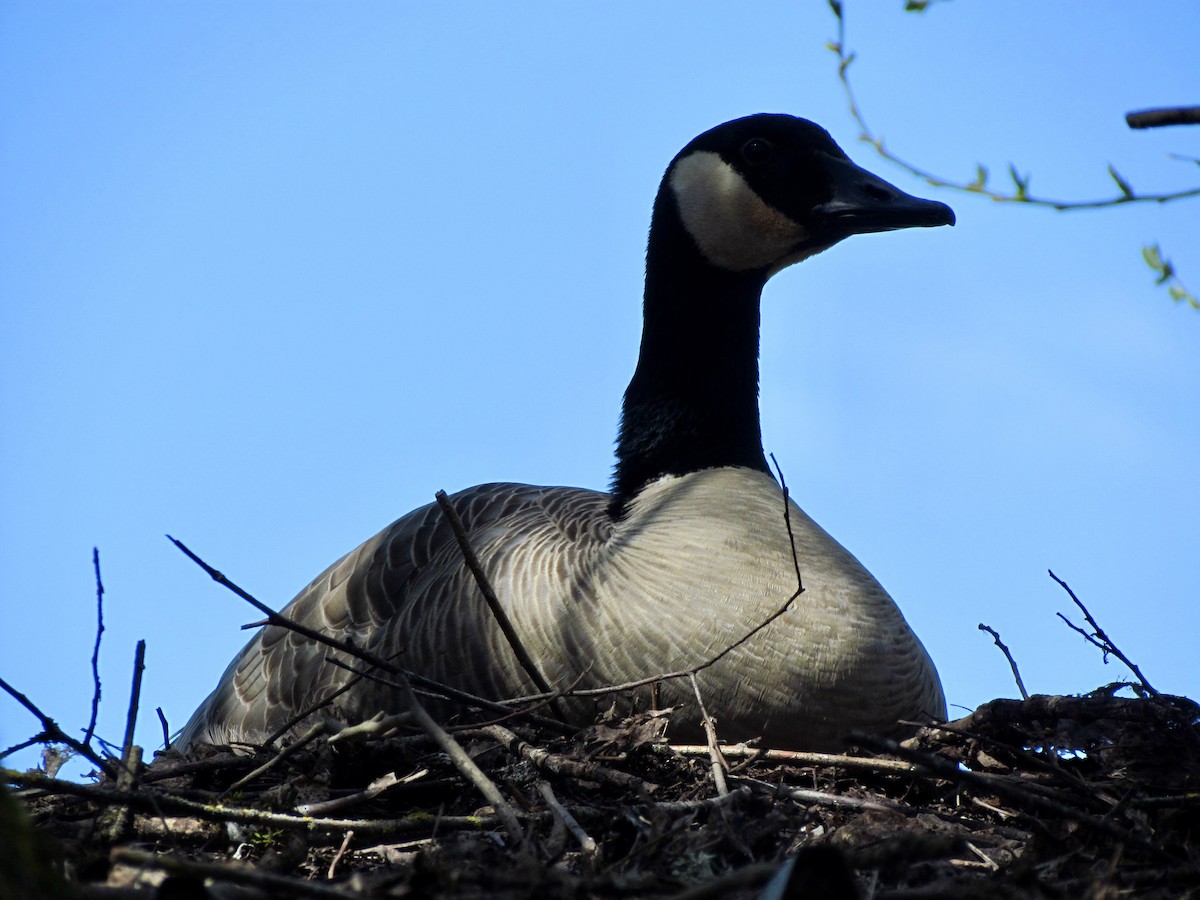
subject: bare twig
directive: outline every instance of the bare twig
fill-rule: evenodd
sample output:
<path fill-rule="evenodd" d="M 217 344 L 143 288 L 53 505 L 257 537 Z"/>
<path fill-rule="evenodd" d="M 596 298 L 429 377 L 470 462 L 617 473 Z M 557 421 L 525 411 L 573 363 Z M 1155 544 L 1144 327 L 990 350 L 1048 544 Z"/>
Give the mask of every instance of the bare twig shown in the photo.
<path fill-rule="evenodd" d="M 339 697 L 351 689 L 366 677 L 367 673 L 351 669 L 355 674 L 347 683 L 322 700 L 308 706 L 289 719 L 271 734 L 263 744 L 264 747 L 271 747 L 294 727 L 318 711 L 330 705 Z M 326 661 L 332 664 L 351 668 L 346 664 L 334 658 L 326 656 Z"/>
<path fill-rule="evenodd" d="M 36 772 L 21 772 L 0 768 L 0 780 L 20 787 L 38 788 L 49 792 L 81 797 L 101 804 L 122 803 L 153 814 L 174 813 L 220 823 L 236 822 L 248 825 L 311 832 L 342 834 L 347 829 L 354 829 L 362 834 L 398 835 L 416 833 L 427 834 L 435 827 L 440 830 L 476 830 L 493 826 L 498 818 L 489 816 L 439 816 L 435 823 L 428 815 L 416 815 L 403 819 L 336 819 L 271 812 L 264 810 L 195 802 L 164 791 L 143 787 L 138 791 L 124 791 L 100 785 L 83 784 L 51 778 Z"/>
<path fill-rule="evenodd" d="M 118 770 L 112 762 L 103 758 L 90 747 L 71 737 L 60 728 L 55 721 L 45 714 L 25 695 L 0 678 L 0 688 L 10 695 L 36 717 L 41 723 L 46 742 L 64 744 L 86 758 L 98 767 L 109 777 L 115 778 Z"/>
<path fill-rule="evenodd" d="M 882 812 L 900 812 L 907 815 L 916 815 L 921 810 L 903 804 L 878 800 L 870 800 L 842 794 L 836 794 L 812 789 L 790 788 L 787 795 L 801 803 L 814 804 L 837 808 Z"/>
<path fill-rule="evenodd" d="M 363 790 L 324 801 L 302 804 L 296 807 L 297 812 L 306 815 L 319 816 L 355 806 L 373 799 L 392 787 L 412 783 L 421 779 L 429 774 L 429 769 L 423 768 L 402 778 L 397 777 L 394 772 L 390 772 L 374 780 Z"/>
<path fill-rule="evenodd" d="M 122 757 L 123 763 L 128 757 L 133 745 L 134 735 L 140 701 L 140 692 L 144 666 L 146 644 L 144 640 L 139 640 L 136 645 L 130 700 L 127 715 L 126 727 L 122 747 Z"/>
<path fill-rule="evenodd" d="M 1009 202 L 1064 211 L 1104 208 L 1140 203 L 1160 203 L 1200 196 L 1200 187 L 1165 193 L 1139 194 L 1109 165 L 1109 174 L 1118 186 L 1119 194 L 1102 199 L 1081 201 L 1036 197 L 1028 192 L 1029 175 L 1022 176 L 1013 165 L 1009 164 L 1009 172 L 1016 188 L 1011 194 L 986 188 L 988 172 L 982 165 L 977 166 L 976 178 L 969 183 L 937 175 L 907 161 L 885 148 L 883 137 L 875 133 L 868 124 L 857 100 L 847 72 L 857 56 L 846 49 L 844 3 L 830 3 L 837 20 L 838 40 L 826 44 L 838 57 L 838 74 L 851 114 L 861 131 L 860 140 L 871 145 L 879 155 L 931 185 L 984 196 L 998 202 Z"/>
<path fill-rule="evenodd" d="M 907 748 L 897 741 L 866 733 L 854 733 L 849 737 L 853 742 L 869 749 L 890 754 L 914 763 L 926 771 L 953 783 L 974 786 L 1007 798 L 1024 809 L 1048 813 L 1066 820 L 1075 822 L 1093 831 L 1137 845 L 1141 850 L 1161 859 L 1173 859 L 1170 855 L 1148 837 L 1133 833 L 1128 825 L 1122 825 L 1107 818 L 1098 818 L 1066 804 L 1034 792 L 1024 785 L 1015 783 L 1014 780 L 962 768 L 956 763 L 931 754 Z"/>
<path fill-rule="evenodd" d="M 354 831 L 351 829 L 346 832 L 339 848 L 329 866 L 326 876 L 328 880 L 333 880 L 337 865 L 344 855 L 354 835 Z"/>
<path fill-rule="evenodd" d="M 1125 117 L 1128 126 L 1133 129 L 1142 129 L 1178 125 L 1200 124 L 1200 106 L 1173 107 L 1149 109 L 1129 112 Z"/>
<path fill-rule="evenodd" d="M 698 705 L 705 734 L 710 758 L 712 775 L 718 796 L 726 796 L 729 792 L 725 776 L 728 764 L 721 755 L 715 725 L 704 704 L 695 673 L 690 676 L 691 686 Z"/>
<path fill-rule="evenodd" d="M 1148 694 L 1156 697 L 1161 694 L 1145 678 L 1138 667 L 1116 646 L 1092 616 L 1086 607 L 1078 598 L 1066 582 L 1058 578 L 1052 570 L 1048 570 L 1050 577 L 1064 589 L 1083 614 L 1087 622 L 1094 630 L 1090 633 L 1075 625 L 1062 613 L 1057 614 L 1068 626 L 1082 635 L 1090 643 L 1102 650 L 1107 663 L 1107 654 L 1112 654 L 1128 667 Z"/>
<path fill-rule="evenodd" d="M 568 688 L 561 692 L 563 696 L 580 697 L 595 697 L 625 692 L 659 682 L 689 678 L 714 665 L 735 649 L 745 643 L 789 610 L 800 595 L 800 590 L 792 594 L 783 605 L 751 629 L 739 639 L 699 665 L 686 669 L 652 675 L 633 681 L 597 688 L 576 690 Z M 537 694 L 501 701 L 509 705 L 545 700 L 552 695 Z"/>
<path fill-rule="evenodd" d="M 574 836 L 580 845 L 582 851 L 589 860 L 594 860 L 598 851 L 597 842 L 582 827 L 574 817 L 558 800 L 549 784 L 539 780 L 537 786 L 541 796 L 555 816 L 562 822 L 564 827 Z"/>
<path fill-rule="evenodd" d="M 980 623 L 978 626 L 979 630 L 984 631 L 992 635 L 996 645 L 1002 652 L 1006 658 L 1010 666 L 1022 699 L 1028 700 L 1029 696 L 1024 685 L 1017 665 L 1007 645 L 1003 643 L 998 632 L 986 624 Z"/>
<path fill-rule="evenodd" d="M 466 734 L 485 735 L 505 747 L 509 752 L 528 760 L 539 768 L 561 775 L 569 775 L 587 780 L 610 785 L 642 794 L 649 794 L 658 790 L 659 786 L 636 776 L 605 767 L 590 761 L 581 761 L 560 755 L 532 745 L 510 730 L 499 725 L 488 725 Z"/>
<path fill-rule="evenodd" d="M 104 589 L 102 581 L 98 548 L 93 547 L 93 563 L 96 585 L 97 627 L 91 662 L 94 687 L 89 721 L 82 743 L 90 745 L 95 729 L 101 697 L 101 683 L 98 665 L 102 634 L 105 629 L 103 618 L 103 601 Z"/>
<path fill-rule="evenodd" d="M 257 888 L 285 896 L 301 896 L 347 900 L 361 895 L 357 892 L 352 893 L 319 882 L 290 878 L 240 863 L 219 863 L 201 862 L 125 847 L 117 847 L 111 851 L 111 861 L 138 867 L 160 869 L 173 875 L 201 880 L 206 879 Z"/>
<path fill-rule="evenodd" d="M 752 748 L 743 744 L 733 745 L 720 745 L 722 756 L 730 758 L 744 758 L 751 757 L 801 766 L 824 767 L 835 767 L 844 769 L 895 774 L 913 774 L 918 771 L 916 765 L 898 760 L 811 752 Z M 707 745 L 668 745 L 670 750 L 684 755 L 695 756 L 708 755 Z"/>
<path fill-rule="evenodd" d="M 790 512 L 790 493 L 781 468 L 774 454 L 770 453 L 770 458 L 779 480 L 783 497 L 783 513 L 785 526 L 788 534 L 791 551 L 792 559 L 797 579 L 797 588 L 796 597 L 804 592 L 801 569 L 792 526 Z"/>
<path fill-rule="evenodd" d="M 493 807 L 510 838 L 519 850 L 527 844 L 527 837 L 518 820 L 516 813 L 503 796 L 498 788 L 478 766 L 455 739 L 433 720 L 417 698 L 408 679 L 401 674 L 399 681 L 403 699 L 408 711 L 412 713 L 418 724 L 434 741 L 455 767 L 484 797 Z"/>
<path fill-rule="evenodd" d="M 554 692 L 527 651 L 490 583 L 471 544 L 461 519 L 444 490 L 438 490 L 434 496 L 443 514 L 450 524 L 466 563 L 495 619 L 522 667 L 538 689 L 546 694 Z M 560 710 L 552 703 L 552 708 L 561 716 Z"/>
<path fill-rule="evenodd" d="M 471 707 L 490 710 L 500 713 L 511 712 L 508 705 L 473 695 L 401 668 L 379 656 L 301 624 L 273 610 L 231 581 L 222 573 L 209 565 L 180 541 L 167 534 L 168 539 L 182 552 L 205 571 L 211 578 L 265 614 L 269 624 L 288 629 L 309 639 L 347 654 L 395 676 L 404 676 L 407 680 L 444 698 Z M 562 730 L 565 726 L 545 720 L 550 725 Z"/>
<path fill-rule="evenodd" d="M 298 740 L 275 753 L 267 762 L 248 773 L 233 783 L 220 795 L 223 798 L 236 791 L 240 790 L 253 780 L 269 772 L 312 741 L 327 732 L 328 728 L 325 722 L 314 723 Z"/>
<path fill-rule="evenodd" d="M 162 730 L 163 740 L 162 746 L 164 750 L 169 747 L 170 741 L 170 734 L 168 722 L 164 713 L 161 707 L 156 707 L 155 711 Z"/>

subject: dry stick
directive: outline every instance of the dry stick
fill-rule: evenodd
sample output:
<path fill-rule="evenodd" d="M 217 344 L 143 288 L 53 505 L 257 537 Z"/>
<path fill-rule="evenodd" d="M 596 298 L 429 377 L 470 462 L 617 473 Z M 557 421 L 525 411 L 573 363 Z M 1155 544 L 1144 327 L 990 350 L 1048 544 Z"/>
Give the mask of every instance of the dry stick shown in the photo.
<path fill-rule="evenodd" d="M 728 763 L 724 760 L 719 749 L 715 725 L 705 706 L 700 692 L 697 678 L 694 672 L 690 677 L 691 684 L 701 715 L 702 724 L 706 735 L 713 779 L 718 796 L 726 796 L 729 792 L 725 776 L 725 771 L 728 767 Z"/>
<path fill-rule="evenodd" d="M 735 745 L 724 745 L 720 747 L 723 756 L 739 758 L 749 757 L 790 763 L 801 766 L 824 767 L 834 767 L 880 773 L 916 774 L 918 767 L 910 763 L 896 760 L 811 752 L 752 748 L 743 744 Z M 709 751 L 707 745 L 668 745 L 670 749 L 683 755 L 696 756 L 706 756 Z"/>
<path fill-rule="evenodd" d="M 0 678 L 0 687 L 40 720 L 46 742 L 64 744 L 84 757 L 97 766 L 110 778 L 116 778 L 118 769 L 112 762 L 103 758 L 89 746 L 69 736 L 58 726 L 56 722 L 44 713 L 22 693 Z"/>
<path fill-rule="evenodd" d="M 487 577 L 471 544 L 462 521 L 443 489 L 435 493 L 436 500 L 454 533 L 464 559 L 500 628 L 513 650 L 521 666 L 540 691 L 552 694 L 552 689 L 525 648 Z M 551 702 L 554 712 L 565 718 L 557 704 Z"/>
<path fill-rule="evenodd" d="M 146 644 L 144 640 L 139 640 L 136 645 L 134 667 L 131 689 L 130 701 L 127 716 L 126 728 L 122 748 L 122 758 L 123 762 L 128 756 L 133 745 L 134 734 L 140 702 L 140 691 L 144 666 Z M 131 775 L 136 775 L 136 772 L 129 770 L 126 765 L 126 771 Z"/>
<path fill-rule="evenodd" d="M 311 715 L 328 706 L 365 677 L 363 673 L 355 672 L 354 677 L 323 700 L 306 707 L 294 715 L 274 731 L 263 743 L 264 748 L 268 748 L 278 740 Z M 325 656 L 325 661 L 333 665 L 350 667 L 340 660 L 335 659 L 330 656 Z"/>
<path fill-rule="evenodd" d="M 710 659 L 692 668 L 654 675 L 616 685 L 612 685 L 601 688 L 576 690 L 566 689 L 560 693 L 564 696 L 581 697 L 594 697 L 623 692 L 659 682 L 687 678 L 714 665 L 732 651 L 749 640 L 789 610 L 801 592 L 797 591 L 791 595 L 783 605 L 761 622 L 753 627 L 741 638 L 723 649 Z M 545 700 L 554 695 L 538 694 L 505 700 L 504 704 L 513 704 Z"/>
<path fill-rule="evenodd" d="M 331 862 L 327 872 L 327 880 L 333 880 L 336 868 L 346 851 L 354 835 L 354 831 L 351 829 L 346 832 L 341 844 L 336 854 Z"/>
<path fill-rule="evenodd" d="M 121 767 L 117 775 L 116 785 L 118 789 L 136 792 L 138 785 L 138 771 L 141 767 L 142 759 L 142 748 L 133 743 L 138 710 L 140 705 L 140 694 L 142 675 L 144 671 L 145 641 L 140 639 L 136 645 L 134 667 L 129 705 L 120 761 Z M 106 829 L 110 840 L 115 843 L 123 837 L 130 823 L 130 808 L 122 805 L 110 810 Z"/>
<path fill-rule="evenodd" d="M 515 812 L 505 799 L 496 785 L 483 772 L 457 741 L 436 722 L 432 718 L 417 698 L 407 677 L 401 674 L 398 678 L 405 705 L 421 727 L 434 741 L 463 776 L 467 778 L 493 807 L 498 817 L 519 851 L 524 848 L 527 840 L 524 830 L 518 820 Z"/>
<path fill-rule="evenodd" d="M 117 847 L 111 852 L 110 859 L 115 863 L 122 863 L 133 866 L 160 869 L 172 875 L 201 880 L 208 879 L 262 889 L 284 896 L 303 896 L 344 900 L 362 896 L 356 891 L 352 893 L 317 882 L 304 880 L 271 873 L 243 864 L 197 862 L 125 847 Z"/>
<path fill-rule="evenodd" d="M 1016 663 L 1007 645 L 1003 643 L 998 632 L 986 624 L 980 623 L 978 626 L 979 630 L 984 631 L 992 635 L 996 645 L 1002 652 L 1006 658 L 1010 666 L 1022 699 L 1028 700 L 1029 696 L 1024 685 Z"/>
<path fill-rule="evenodd" d="M 0 781 L 23 788 L 34 788 L 57 794 L 76 796 L 104 805 L 120 803 L 151 814 L 176 813 L 223 824 L 233 821 L 248 825 L 301 831 L 340 834 L 350 827 L 363 834 L 390 835 L 413 833 L 428 833 L 432 827 L 445 830 L 479 830 L 493 825 L 497 820 L 491 816 L 441 816 L 434 823 L 428 816 L 416 815 L 406 819 L 336 819 L 272 812 L 259 809 L 232 807 L 192 801 L 161 790 L 143 788 L 136 792 L 56 779 L 37 772 L 21 772 L 0 768 Z"/>
<path fill-rule="evenodd" d="M 485 701 L 488 705 L 481 708 L 500 713 L 499 717 L 490 721 L 455 726 L 449 730 L 453 732 L 460 730 L 479 727 L 494 722 L 506 722 L 518 717 L 529 724 L 549 728 L 560 733 L 569 735 L 574 733 L 574 729 L 560 721 L 539 716 L 534 714 L 556 697 L 563 696 L 569 692 L 569 688 L 548 696 L 538 695 L 544 698 L 520 709 L 512 709 L 510 705 L 515 701 Z M 364 679 L 393 688 L 398 688 L 398 684 L 393 680 L 374 674 L 368 669 L 359 669 L 335 658 L 328 656 L 324 660 L 333 666 L 344 669 L 353 674 L 359 679 Z M 340 731 L 336 739 L 341 740 L 345 733 Z M 419 684 L 415 677 L 410 674 L 410 680 Z M 425 695 L 433 696 L 431 691 L 423 691 Z M 317 704 L 311 711 L 319 709 L 322 704 Z M 577 684 L 582 675 L 572 683 Z"/>
<path fill-rule="evenodd" d="M 82 743 L 89 745 L 93 736 L 98 715 L 98 710 L 101 698 L 101 683 L 98 667 L 98 661 L 102 635 L 105 629 L 103 618 L 103 602 L 104 588 L 102 583 L 98 548 L 93 547 L 93 563 L 96 585 L 97 625 L 95 640 L 91 662 L 94 686 L 89 723 Z"/>
<path fill-rule="evenodd" d="M 921 810 L 906 805 L 892 802 L 885 803 L 878 800 L 870 800 L 847 795 L 834 794 L 813 789 L 789 788 L 787 792 L 790 797 L 798 802 L 840 808 L 882 812 L 898 812 L 908 815 L 917 815 Z"/>
<path fill-rule="evenodd" d="M 169 747 L 170 741 L 170 735 L 168 722 L 164 713 L 161 707 L 156 707 L 155 711 L 162 730 L 163 740 L 163 749 L 165 750 Z"/>
<path fill-rule="evenodd" d="M 410 784 L 423 778 L 429 774 L 429 769 L 423 768 L 402 778 L 397 777 L 394 772 L 390 772 L 374 780 L 363 790 L 328 800 L 298 805 L 296 811 L 305 815 L 323 815 L 355 806 L 373 799 L 394 786 Z"/>
<path fill-rule="evenodd" d="M 783 499 L 784 520 L 789 539 L 793 563 L 797 579 L 797 592 L 793 599 L 804 592 L 801 571 L 790 514 L 790 493 L 780 466 L 772 452 L 770 457 L 780 483 Z"/>
<path fill-rule="evenodd" d="M 532 745 L 510 730 L 499 725 L 489 725 L 467 733 L 484 735 L 498 742 L 510 752 L 528 760 L 541 769 L 559 774 L 633 790 L 640 794 L 650 794 L 659 789 L 658 785 L 633 775 L 601 766 L 593 762 L 582 762 Z"/>
<path fill-rule="evenodd" d="M 180 541 L 167 534 L 168 539 L 182 552 L 205 571 L 211 578 L 265 614 L 269 624 L 285 628 L 319 643 L 347 654 L 393 675 L 403 675 L 412 683 L 420 686 L 440 696 L 464 705 L 505 713 L 512 711 L 504 704 L 473 695 L 401 668 L 368 651 L 305 626 L 273 610 L 231 581 L 222 573 L 209 565 Z M 550 725 L 561 731 L 571 732 L 560 723 L 544 720 L 538 724 Z"/>
<path fill-rule="evenodd" d="M 397 680 L 405 706 L 411 711 L 416 721 L 450 759 L 459 772 L 473 784 L 495 809 L 498 817 L 514 843 L 523 847 L 526 838 L 514 811 L 494 784 L 482 771 L 456 741 L 430 717 L 415 695 L 408 673 L 380 657 L 301 625 L 279 614 L 228 580 L 223 574 L 209 566 L 180 542 L 168 535 L 169 539 L 186 555 L 202 567 L 212 578 L 228 588 L 265 614 L 271 623 L 284 626 L 311 639 L 340 650 L 390 672 Z"/>
<path fill-rule="evenodd" d="M 1022 806 L 1075 822 L 1091 830 L 1136 846 L 1141 850 L 1157 858 L 1177 862 L 1176 858 L 1148 839 L 1132 833 L 1129 826 L 1122 826 L 1106 818 L 1098 818 L 1056 800 L 1034 793 L 1025 786 L 1016 784 L 1010 780 L 961 768 L 955 763 L 937 756 L 907 748 L 897 741 L 862 732 L 850 734 L 850 740 L 866 748 L 896 756 L 912 762 L 929 773 L 955 784 L 964 784 L 994 793 Z"/>
<path fill-rule="evenodd" d="M 306 733 L 293 743 L 283 748 L 273 755 L 267 762 L 251 771 L 236 781 L 220 794 L 221 799 L 233 792 L 239 790 L 251 781 L 270 771 L 319 736 L 324 734 L 329 730 L 325 722 L 320 722 L 311 726 Z"/>
<path fill-rule="evenodd" d="M 1084 636 L 1087 641 L 1100 649 L 1106 656 L 1111 653 L 1128 667 L 1146 691 L 1153 696 L 1157 697 L 1161 694 L 1145 679 L 1140 670 L 1112 641 L 1091 615 L 1087 608 L 1078 598 L 1066 582 L 1058 578 L 1052 570 L 1048 570 L 1050 577 L 1062 587 L 1083 613 L 1087 622 L 1095 630 L 1091 634 L 1075 625 L 1061 613 L 1056 613 L 1069 627 Z"/>
<path fill-rule="evenodd" d="M 558 800 L 548 782 L 538 780 L 538 790 L 546 804 L 578 842 L 584 855 L 590 860 L 594 860 L 598 851 L 598 846 L 595 840 L 582 827 L 574 817 Z"/>
<path fill-rule="evenodd" d="M 1200 105 L 1189 107 L 1174 107 L 1150 109 L 1128 112 L 1125 117 L 1128 127 L 1135 129 L 1143 129 L 1175 125 L 1200 124 Z"/>

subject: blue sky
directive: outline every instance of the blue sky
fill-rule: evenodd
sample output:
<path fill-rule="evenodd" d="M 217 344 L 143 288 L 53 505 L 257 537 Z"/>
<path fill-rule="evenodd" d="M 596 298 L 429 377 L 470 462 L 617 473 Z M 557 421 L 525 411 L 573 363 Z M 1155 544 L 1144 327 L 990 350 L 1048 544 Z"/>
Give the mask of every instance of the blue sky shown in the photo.
<path fill-rule="evenodd" d="M 1016 691 L 1006 664 L 977 623 L 999 628 L 1034 693 L 1080 692 L 1128 676 L 1055 619 L 1072 607 L 1045 570 L 1063 576 L 1158 689 L 1200 697 L 1195 645 L 1200 623 L 1196 509 L 1200 491 L 1200 315 L 1172 303 L 1141 260 L 1141 245 L 1158 241 L 1194 291 L 1200 286 L 1199 200 L 1064 215 L 930 189 L 860 145 L 825 44 L 836 28 L 825 3 L 483 4 L 169 3 L 0 5 L 0 672 L 76 735 L 88 722 L 95 615 L 91 547 L 99 546 L 106 590 L 100 735 L 121 740 L 135 641 L 148 641 L 138 740 L 158 746 L 157 705 L 178 728 L 219 677 L 257 613 L 212 582 L 165 540 L 170 532 L 263 601 L 280 607 L 327 564 L 436 492 L 497 480 L 605 487 L 620 400 L 638 348 L 643 250 L 651 202 L 665 163 L 697 132 L 757 110 L 797 113 L 824 124 L 856 160 L 908 190 L 952 204 L 959 227 L 860 237 L 776 277 L 763 296 L 762 408 L 765 446 L 778 457 L 797 502 L 866 564 L 893 594 L 939 664 L 953 713 Z M 1009 160 L 1032 174 L 1032 191 L 1077 199 L 1111 195 L 1109 161 L 1142 192 L 1195 186 L 1200 170 L 1168 154 L 1200 155 L 1197 129 L 1126 130 L 1126 110 L 1195 101 L 1200 6 L 1181 0 L 1143 11 L 1121 2 L 1074 5 L 945 3 L 918 17 L 893 4 L 847 3 L 856 88 L 867 117 L 895 152 L 929 169 L 968 180 L 983 161 L 1000 187 Z M 38 723 L 0 696 L 0 746 L 30 737 Z"/>

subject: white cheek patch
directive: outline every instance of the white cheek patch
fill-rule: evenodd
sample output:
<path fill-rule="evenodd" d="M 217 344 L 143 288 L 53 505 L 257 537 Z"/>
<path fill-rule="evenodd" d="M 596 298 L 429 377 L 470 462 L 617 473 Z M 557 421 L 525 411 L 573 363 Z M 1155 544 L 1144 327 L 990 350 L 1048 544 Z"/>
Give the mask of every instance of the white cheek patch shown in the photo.
<path fill-rule="evenodd" d="M 736 271 L 765 268 L 775 271 L 810 254 L 796 252 L 796 246 L 809 237 L 806 229 L 762 200 L 738 173 L 714 152 L 698 150 L 675 163 L 669 182 L 685 228 L 709 262 L 724 269 Z"/>

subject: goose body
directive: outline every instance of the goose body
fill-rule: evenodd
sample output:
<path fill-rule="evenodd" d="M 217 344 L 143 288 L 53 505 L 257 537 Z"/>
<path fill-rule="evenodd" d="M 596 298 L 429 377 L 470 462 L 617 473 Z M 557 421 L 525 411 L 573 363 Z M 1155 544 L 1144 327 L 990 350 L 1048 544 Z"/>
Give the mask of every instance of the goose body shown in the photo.
<path fill-rule="evenodd" d="M 724 740 L 761 736 L 767 745 L 830 750 L 852 729 L 897 733 L 899 719 L 944 718 L 945 703 L 937 671 L 895 603 L 861 564 L 789 500 L 789 537 L 782 491 L 768 471 L 761 444 L 757 403 L 759 295 L 769 275 L 855 233 L 954 223 L 943 204 L 913 198 L 852 164 L 822 128 L 791 116 L 756 115 L 726 123 L 696 138 L 671 162 L 656 200 L 648 248 L 644 330 L 638 365 L 625 396 L 612 494 L 573 488 L 489 483 L 450 497 L 496 593 L 542 674 L 555 687 L 599 688 L 700 665 L 739 640 L 778 610 L 797 591 L 796 560 L 805 588 L 789 610 L 699 675 L 700 690 Z M 446 518 L 433 503 L 406 515 L 329 567 L 282 611 L 289 618 L 388 658 L 421 675 L 482 697 L 502 699 L 537 693 L 487 608 Z M 251 639 L 177 738 L 176 745 L 262 741 L 300 711 L 344 686 L 351 676 L 326 662 L 327 648 L 271 625 Z M 398 690 L 362 681 L 335 700 L 331 713 L 349 722 L 402 708 Z M 672 733 L 684 737 L 700 730 L 691 687 L 685 680 L 662 683 L 658 702 L 682 707 L 672 718 Z M 585 724 L 613 698 L 565 700 L 568 717 Z"/>

